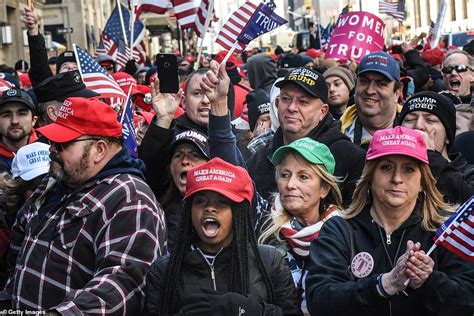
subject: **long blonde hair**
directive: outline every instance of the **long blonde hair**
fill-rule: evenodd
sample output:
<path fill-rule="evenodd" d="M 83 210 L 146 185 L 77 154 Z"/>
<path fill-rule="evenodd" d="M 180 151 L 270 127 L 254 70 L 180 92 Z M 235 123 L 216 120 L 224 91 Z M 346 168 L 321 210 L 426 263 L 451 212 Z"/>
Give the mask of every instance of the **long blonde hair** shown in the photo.
<path fill-rule="evenodd" d="M 329 205 L 335 205 L 339 211 L 342 210 L 342 196 L 335 176 L 331 174 L 321 165 L 310 163 L 298 153 L 294 151 L 288 151 L 282 160 L 283 161 L 291 155 L 295 159 L 301 164 L 308 167 L 319 177 L 321 182 L 319 185 L 329 187 L 329 192 L 325 199 L 320 201 L 319 215 L 322 216 Z M 269 218 L 264 222 L 263 227 L 269 226 L 265 228 L 258 238 L 258 243 L 262 244 L 273 235 L 277 240 L 281 241 L 279 234 L 280 230 L 283 225 L 294 217 L 294 216 L 282 207 L 280 200 L 279 193 L 275 193 L 273 194 L 275 209 L 270 214 Z M 278 183 L 279 177 L 279 173 L 281 169 L 281 162 L 276 168 L 276 180 Z"/>
<path fill-rule="evenodd" d="M 424 196 L 424 200 L 422 210 L 422 228 L 427 231 L 436 231 L 437 227 L 443 223 L 448 218 L 439 213 L 440 210 L 453 211 L 456 207 L 444 202 L 442 194 L 438 190 L 436 186 L 436 181 L 432 174 L 428 165 L 417 161 L 421 174 L 421 184 Z M 348 219 L 358 215 L 370 201 L 371 197 L 371 183 L 376 169 L 381 159 L 370 160 L 372 161 L 366 161 L 366 163 L 360 179 L 353 194 L 352 202 L 348 209 L 343 214 L 344 217 Z"/>

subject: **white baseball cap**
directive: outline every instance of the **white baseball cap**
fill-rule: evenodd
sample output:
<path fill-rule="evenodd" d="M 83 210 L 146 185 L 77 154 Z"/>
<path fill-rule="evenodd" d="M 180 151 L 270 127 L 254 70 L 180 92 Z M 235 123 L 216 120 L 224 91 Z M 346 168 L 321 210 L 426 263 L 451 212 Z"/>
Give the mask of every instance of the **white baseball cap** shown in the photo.
<path fill-rule="evenodd" d="M 12 174 L 14 178 L 21 177 L 23 180 L 28 181 L 33 179 L 41 175 L 48 173 L 50 166 L 49 147 L 51 147 L 47 144 L 39 142 L 34 142 L 36 143 L 29 144 L 22 147 L 18 150 L 12 162 Z"/>

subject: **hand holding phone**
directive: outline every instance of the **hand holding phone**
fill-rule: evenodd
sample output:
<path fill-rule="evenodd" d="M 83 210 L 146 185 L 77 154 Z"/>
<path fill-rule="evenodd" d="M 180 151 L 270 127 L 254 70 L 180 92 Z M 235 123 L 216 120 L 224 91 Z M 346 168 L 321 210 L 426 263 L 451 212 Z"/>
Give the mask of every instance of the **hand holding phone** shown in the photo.
<path fill-rule="evenodd" d="M 156 55 L 157 73 L 160 83 L 159 89 L 161 93 L 177 93 L 179 89 L 178 65 L 176 56 L 173 54 L 160 53 Z"/>

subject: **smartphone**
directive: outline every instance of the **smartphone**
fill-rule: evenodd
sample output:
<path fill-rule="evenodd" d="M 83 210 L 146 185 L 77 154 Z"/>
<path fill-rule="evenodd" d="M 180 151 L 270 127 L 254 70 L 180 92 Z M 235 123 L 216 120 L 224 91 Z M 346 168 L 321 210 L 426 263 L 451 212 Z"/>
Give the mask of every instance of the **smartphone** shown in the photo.
<path fill-rule="evenodd" d="M 156 57 L 157 72 L 160 83 L 160 93 L 177 93 L 179 89 L 179 83 L 178 70 L 177 57 L 173 54 L 158 53 Z"/>

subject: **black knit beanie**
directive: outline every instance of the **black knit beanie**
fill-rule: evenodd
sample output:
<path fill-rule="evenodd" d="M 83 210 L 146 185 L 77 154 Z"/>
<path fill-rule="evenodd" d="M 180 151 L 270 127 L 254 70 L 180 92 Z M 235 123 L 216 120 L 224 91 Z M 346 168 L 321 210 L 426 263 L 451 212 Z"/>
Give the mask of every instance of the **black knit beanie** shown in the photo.
<path fill-rule="evenodd" d="M 258 119 L 262 114 L 270 112 L 270 99 L 267 93 L 262 89 L 256 89 L 249 92 L 246 97 L 246 101 L 248 109 L 248 114 L 250 130 L 253 131 L 255 127 L 256 123 Z"/>
<path fill-rule="evenodd" d="M 407 100 L 399 116 L 399 124 L 401 124 L 407 114 L 416 111 L 423 111 L 431 113 L 437 116 L 445 127 L 447 137 L 449 141 L 448 148 L 448 152 L 455 138 L 456 126 L 456 112 L 454 104 L 451 99 L 443 95 L 429 91 L 425 91 L 417 93 Z"/>

